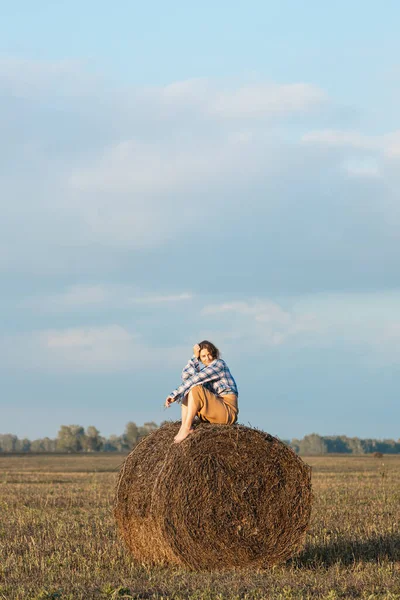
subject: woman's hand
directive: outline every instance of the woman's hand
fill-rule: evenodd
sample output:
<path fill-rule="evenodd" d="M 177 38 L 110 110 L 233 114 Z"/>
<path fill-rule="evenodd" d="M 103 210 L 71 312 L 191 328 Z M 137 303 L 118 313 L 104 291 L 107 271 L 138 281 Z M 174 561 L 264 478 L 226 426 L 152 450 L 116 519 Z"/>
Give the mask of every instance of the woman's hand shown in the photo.
<path fill-rule="evenodd" d="M 199 344 L 195 344 L 193 348 L 193 352 L 196 358 L 198 359 L 200 355 L 200 348 Z"/>
<path fill-rule="evenodd" d="M 165 402 L 165 408 L 169 408 L 170 406 L 174 401 L 175 400 L 171 397 L 168 397 Z"/>

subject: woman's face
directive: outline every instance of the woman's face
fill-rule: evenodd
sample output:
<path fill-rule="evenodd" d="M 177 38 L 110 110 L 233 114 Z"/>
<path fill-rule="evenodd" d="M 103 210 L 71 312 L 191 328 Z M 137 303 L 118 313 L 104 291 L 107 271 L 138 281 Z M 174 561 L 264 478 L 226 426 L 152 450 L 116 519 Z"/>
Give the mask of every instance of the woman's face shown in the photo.
<path fill-rule="evenodd" d="M 200 359 L 203 364 L 208 365 L 214 360 L 209 350 L 205 348 L 200 350 Z"/>

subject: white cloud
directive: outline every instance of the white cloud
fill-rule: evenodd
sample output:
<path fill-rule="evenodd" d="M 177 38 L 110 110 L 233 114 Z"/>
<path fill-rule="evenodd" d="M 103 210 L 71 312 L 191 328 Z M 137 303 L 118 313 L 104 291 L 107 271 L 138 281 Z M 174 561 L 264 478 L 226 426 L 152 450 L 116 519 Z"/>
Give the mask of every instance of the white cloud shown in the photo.
<path fill-rule="evenodd" d="M 83 62 L 71 60 L 49 61 L 40 61 L 3 55 L 0 59 L 0 88 L 12 94 L 14 98 L 27 99 L 39 99 L 50 93 L 60 99 L 83 97 L 88 93 L 93 94 L 94 88 L 101 80 L 99 76 L 92 73 L 88 73 Z"/>
<path fill-rule="evenodd" d="M 400 321 L 393 321 L 390 325 L 384 324 L 378 326 L 368 327 L 368 323 L 364 332 L 355 330 L 347 332 L 347 340 L 351 340 L 353 344 L 359 344 L 362 362 L 369 368 L 374 368 L 387 367 L 391 365 L 395 365 L 400 366 Z"/>
<path fill-rule="evenodd" d="M 378 137 L 368 136 L 358 132 L 352 131 L 322 130 L 320 131 L 312 131 L 305 134 L 301 138 L 303 143 L 309 143 L 318 144 L 335 147 L 351 147 L 357 149 L 375 150 L 380 148 L 380 141 Z"/>
<path fill-rule="evenodd" d="M 159 195 L 152 199 L 152 195 L 162 194 L 164 197 L 168 192 L 184 190 L 189 186 L 197 185 L 205 180 L 209 182 L 216 177 L 226 176 L 240 159 L 230 141 L 221 140 L 217 145 L 211 144 L 187 147 L 187 142 L 182 143 L 178 148 L 173 142 L 167 145 L 158 143 L 149 144 L 132 140 L 127 140 L 105 149 L 102 156 L 97 159 L 90 166 L 78 168 L 72 173 L 69 182 L 73 189 L 118 193 L 129 193 L 131 197 L 122 200 L 128 210 L 134 211 L 132 217 L 144 211 L 147 202 L 150 207 L 150 214 L 154 212 L 156 204 L 161 204 Z M 109 211 L 108 217 L 112 217 L 113 211 Z"/>
<path fill-rule="evenodd" d="M 111 308 L 115 309 L 124 308 L 134 305 L 146 305 L 150 306 L 163 305 L 170 303 L 178 303 L 188 301 L 193 299 L 193 294 L 187 292 L 183 292 L 175 294 L 145 293 L 129 285 L 117 284 L 111 285 L 98 284 L 96 285 L 72 285 L 66 288 L 63 292 L 50 295 L 36 295 L 25 299 L 22 303 L 22 307 L 30 307 L 42 312 L 56 312 L 83 311 L 87 308 L 92 309 Z"/>
<path fill-rule="evenodd" d="M 270 115 L 281 115 L 312 110 L 328 101 L 326 93 L 316 86 L 303 83 L 294 84 L 261 84 L 242 87 L 234 90 L 217 92 L 210 104 L 210 113 L 228 118 L 259 117 Z"/>
<path fill-rule="evenodd" d="M 36 297 L 24 302 L 27 304 L 32 304 L 43 308 L 59 310 L 59 309 L 66 310 L 73 308 L 79 308 L 101 304 L 105 304 L 109 296 L 109 291 L 106 287 L 99 285 L 86 286 L 84 285 L 75 285 L 70 287 L 63 293 L 47 297 Z"/>
<path fill-rule="evenodd" d="M 117 324 L 111 324 L 95 327 L 91 326 L 44 330 L 0 337 L 0 357 L 3 368 L 24 371 L 40 371 L 82 373 L 135 371 L 154 368 L 155 363 L 162 358 L 163 367 L 179 367 L 185 354 L 184 349 L 176 347 L 162 349 L 150 347 L 139 335 Z"/>
<path fill-rule="evenodd" d="M 398 322 L 393 322 L 389 325 L 384 328 L 383 335 L 384 339 L 391 340 L 395 340 L 399 342 L 400 342 L 400 321 L 396 321 Z"/>
<path fill-rule="evenodd" d="M 261 82 L 244 84 L 233 80 L 229 82 L 203 78 L 196 78 L 172 82 L 163 86 L 109 88 L 110 84 L 100 75 L 89 70 L 86 62 L 69 60 L 55 61 L 37 61 L 9 56 L 0 58 L 0 86 L 15 97 L 39 99 L 51 94 L 60 99 L 87 98 L 95 99 L 99 93 L 110 103 L 117 102 L 124 114 L 129 106 L 133 115 L 138 110 L 140 115 L 155 111 L 157 120 L 174 117 L 177 110 L 192 111 L 204 117 L 224 117 L 231 118 L 276 116 L 312 110 L 330 101 L 325 91 L 316 85 L 303 82 L 289 83 Z"/>
<path fill-rule="evenodd" d="M 396 159 L 400 157 L 400 132 L 398 131 L 385 137 L 385 142 L 384 147 L 385 155 L 389 158 L 394 158 Z"/>
<path fill-rule="evenodd" d="M 217 339 L 230 349 L 231 354 L 238 346 L 241 353 L 253 352 L 254 348 L 283 346 L 307 348 L 337 348 L 355 349 L 357 360 L 369 368 L 378 368 L 385 365 L 400 364 L 400 322 L 398 316 L 398 308 L 400 300 L 400 291 L 390 293 L 356 293 L 316 294 L 285 298 L 285 308 L 279 303 L 266 299 L 252 299 L 208 305 L 204 307 L 201 314 L 208 319 L 209 329 L 204 336 Z"/>
<path fill-rule="evenodd" d="M 378 178 L 383 178 L 383 173 L 379 166 L 371 161 L 367 161 L 359 160 L 357 161 L 351 160 L 349 161 L 345 161 L 343 168 L 347 174 L 351 177 L 369 178 L 373 179 Z"/>
<path fill-rule="evenodd" d="M 303 134 L 301 139 L 304 144 L 313 144 L 335 148 L 350 148 L 355 150 L 375 152 L 391 158 L 397 158 L 400 154 L 400 131 L 395 131 L 380 135 L 367 135 L 356 131 L 330 130 L 316 130 Z"/>
<path fill-rule="evenodd" d="M 292 300 L 293 309 L 297 312 L 308 310 L 314 314 L 321 325 L 321 331 L 320 342 L 326 346 L 339 346 L 356 349 L 359 361 L 365 365 L 372 368 L 393 364 L 400 364 L 400 330 L 399 313 L 400 293 L 399 289 L 387 292 L 343 293 L 306 295 Z"/>
<path fill-rule="evenodd" d="M 0 64 L 0 104 L 6 129 L 0 143 L 0 168 L 2 179 L 2 217 L 0 225 L 0 267 L 3 271 L 65 274 L 78 271 L 95 278 L 123 272 L 130 264 L 144 285 L 162 261 L 172 280 L 179 277 L 175 249 L 181 249 L 184 289 L 207 284 L 199 281 L 190 262 L 193 240 L 205 236 L 209 247 L 222 255 L 229 248 L 231 280 L 233 268 L 244 274 L 247 264 L 268 270 L 277 284 L 309 288 L 354 284 L 364 287 L 380 276 L 382 260 L 389 284 L 397 278 L 399 212 L 395 197 L 400 182 L 397 166 L 399 132 L 381 136 L 339 129 L 317 130 L 323 105 L 331 108 L 324 118 L 338 119 L 333 106 L 322 89 L 307 83 L 232 83 L 202 79 L 145 88 L 116 87 L 103 81 L 77 64 L 53 64 L 12 61 Z M 100 305 L 104 300 L 95 289 L 86 291 L 89 305 Z M 264 293 L 265 285 L 252 276 L 253 294 Z M 376 166 L 357 162 L 366 154 L 377 155 Z M 218 265 L 214 263 L 210 277 L 217 276 Z M 16 102 L 15 95 L 24 94 L 24 103 Z M 80 302 L 72 296 L 65 303 Z M 81 87 L 82 72 L 85 77 L 85 87 Z M 23 126 L 27 118 L 31 127 Z"/>
<path fill-rule="evenodd" d="M 144 304 L 153 304 L 151 305 L 157 304 L 174 303 L 193 299 L 193 295 L 189 293 L 181 293 L 183 294 L 171 295 L 160 295 L 131 298 L 129 302 L 131 303 Z"/>
<path fill-rule="evenodd" d="M 141 296 L 140 300 L 149 301 L 154 312 L 150 320 L 169 328 L 169 338 L 184 340 L 184 345 L 160 348 L 144 325 L 143 333 L 117 322 L 93 326 L 48 327 L 42 330 L 0 337 L 0 360 L 3 368 L 10 369 L 58 372 L 114 372 L 152 369 L 155 360 L 174 369 L 180 369 L 191 347 L 188 338 L 212 340 L 229 356 L 249 355 L 269 349 L 272 353 L 280 348 L 295 352 L 303 349 L 336 348 L 337 352 L 354 350 L 357 362 L 373 368 L 391 364 L 400 364 L 400 322 L 398 316 L 399 294 L 314 294 L 295 297 L 289 296 L 277 301 L 266 298 L 248 298 L 240 301 L 208 303 L 200 311 L 187 303 L 189 294 L 154 296 Z M 76 292 L 76 299 L 93 300 L 104 297 L 83 288 Z M 60 294 L 58 310 L 70 310 L 70 305 L 64 305 Z M 179 310 L 171 311 L 170 304 L 179 302 Z M 107 302 L 115 302 L 116 298 L 105 295 Z M 123 297 L 125 304 L 130 299 L 128 295 Z M 84 310 L 81 305 L 77 305 L 77 310 Z M 197 308 L 202 299 L 197 298 Z"/>
<path fill-rule="evenodd" d="M 230 325 L 236 332 L 236 339 L 241 335 L 245 339 L 251 337 L 263 344 L 273 346 L 283 344 L 294 338 L 304 337 L 310 334 L 320 334 L 321 326 L 314 314 L 298 314 L 284 309 L 277 303 L 267 300 L 250 300 L 248 301 L 226 303 L 205 306 L 202 311 L 202 316 L 229 314 Z"/>
<path fill-rule="evenodd" d="M 73 328 L 62 331 L 50 330 L 40 334 L 40 337 L 44 345 L 49 348 L 93 348 L 104 343 L 117 344 L 131 342 L 134 337 L 120 326 L 114 325 L 105 327 L 89 328 Z"/>
<path fill-rule="evenodd" d="M 195 113 L 199 116 L 213 119 L 218 118 L 231 119 L 280 117 L 292 114 L 299 114 L 317 109 L 330 101 L 325 91 L 315 85 L 302 82 L 285 84 L 259 82 L 243 84 L 234 81 L 226 82 L 202 78 L 174 82 L 162 87 L 148 88 L 140 92 L 141 99 L 148 104 L 157 109 L 157 113 L 164 118 L 171 117 L 176 110 Z"/>

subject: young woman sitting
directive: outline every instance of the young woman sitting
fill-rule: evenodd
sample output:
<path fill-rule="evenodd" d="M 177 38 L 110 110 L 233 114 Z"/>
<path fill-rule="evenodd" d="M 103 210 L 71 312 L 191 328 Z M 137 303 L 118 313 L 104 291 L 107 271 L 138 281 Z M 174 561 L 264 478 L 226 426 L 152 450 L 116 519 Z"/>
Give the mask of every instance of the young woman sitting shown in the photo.
<path fill-rule="evenodd" d="M 219 350 L 210 342 L 205 340 L 194 346 L 192 357 L 184 368 L 182 374 L 182 384 L 169 395 L 165 402 L 167 409 L 175 400 L 182 403 L 182 415 L 181 426 L 178 433 L 175 437 L 175 443 L 181 442 L 193 431 L 192 425 L 196 416 L 202 421 L 211 423 L 234 424 L 237 420 L 238 412 L 238 392 L 236 384 L 225 361 L 221 359 Z"/>

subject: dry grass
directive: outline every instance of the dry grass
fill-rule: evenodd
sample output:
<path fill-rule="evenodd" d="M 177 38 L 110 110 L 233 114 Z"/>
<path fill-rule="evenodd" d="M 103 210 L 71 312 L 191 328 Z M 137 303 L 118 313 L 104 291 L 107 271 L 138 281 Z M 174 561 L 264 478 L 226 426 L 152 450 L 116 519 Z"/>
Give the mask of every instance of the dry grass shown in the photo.
<path fill-rule="evenodd" d="M 114 488 L 118 469 L 123 459 L 122 455 L 99 455 L 85 456 L 0 457 L 0 598 L 10 600 L 40 600 L 48 599 L 77 600 L 133 598 L 216 599 L 228 598 L 255 599 L 352 598 L 392 600 L 400 598 L 400 457 L 394 456 L 382 458 L 342 456 L 308 458 L 307 462 L 313 466 L 314 510 L 305 548 L 298 558 L 264 572 L 258 571 L 195 574 L 178 569 L 156 568 L 151 569 L 134 563 L 117 536 L 112 510 Z"/>

